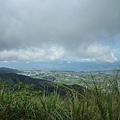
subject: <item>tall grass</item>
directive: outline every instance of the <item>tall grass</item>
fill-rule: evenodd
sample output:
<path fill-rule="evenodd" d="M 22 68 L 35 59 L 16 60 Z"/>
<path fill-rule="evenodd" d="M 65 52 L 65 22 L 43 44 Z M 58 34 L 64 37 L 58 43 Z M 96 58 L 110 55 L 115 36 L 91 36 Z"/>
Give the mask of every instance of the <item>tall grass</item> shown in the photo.
<path fill-rule="evenodd" d="M 1 83 L 0 86 L 0 120 L 120 120 L 120 93 L 118 85 L 118 78 L 116 74 L 116 77 L 108 80 L 106 77 L 105 79 L 109 84 L 109 86 L 101 84 L 97 85 L 95 84 L 96 78 L 93 78 L 93 83 L 92 85 L 88 84 L 84 81 L 83 81 L 85 85 L 86 83 L 87 88 L 85 89 L 83 94 L 78 93 L 78 92 L 71 89 L 71 92 L 67 94 L 65 98 L 61 97 L 56 91 L 47 97 L 45 94 L 40 94 L 40 91 L 31 91 L 29 88 L 33 86 L 23 85 L 22 83 L 18 83 L 17 86 L 18 89 L 15 92 L 14 88 L 13 90 L 8 89 L 5 85 Z M 69 94 L 71 93 L 72 95 Z"/>

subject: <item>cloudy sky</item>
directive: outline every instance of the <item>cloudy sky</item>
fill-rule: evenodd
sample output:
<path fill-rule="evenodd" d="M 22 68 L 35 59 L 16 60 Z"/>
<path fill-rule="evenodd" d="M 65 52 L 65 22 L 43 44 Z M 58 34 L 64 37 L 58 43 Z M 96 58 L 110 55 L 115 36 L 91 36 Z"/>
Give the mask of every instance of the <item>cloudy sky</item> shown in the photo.
<path fill-rule="evenodd" d="M 7 61 L 9 62 L 14 61 L 23 61 L 27 62 L 32 61 L 60 61 L 64 60 L 69 61 L 86 61 L 109 62 L 114 62 L 120 60 L 120 46 L 119 48 L 120 42 L 120 0 L 0 0 L 0 62 Z"/>

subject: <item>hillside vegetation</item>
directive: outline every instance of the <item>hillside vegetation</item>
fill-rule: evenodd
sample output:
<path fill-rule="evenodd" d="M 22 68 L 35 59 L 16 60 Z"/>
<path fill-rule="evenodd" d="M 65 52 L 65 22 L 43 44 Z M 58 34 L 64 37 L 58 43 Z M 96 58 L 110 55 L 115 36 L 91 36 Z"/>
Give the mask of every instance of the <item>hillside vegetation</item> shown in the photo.
<path fill-rule="evenodd" d="M 107 80 L 109 82 L 109 86 L 103 86 L 102 84 L 96 85 L 95 82 L 91 85 L 84 82 L 85 85 L 86 83 L 87 88 L 85 89 L 78 89 L 82 87 L 76 86 L 65 86 L 67 85 L 59 86 L 54 86 L 51 93 L 50 94 L 46 94 L 45 90 L 52 90 L 50 89 L 35 89 L 35 83 L 38 79 L 32 79 L 31 81 L 35 80 L 33 84 L 27 84 L 28 80 L 26 76 L 25 77 L 14 74 L 8 74 L 12 76 L 7 78 L 4 77 L 7 75 L 3 75 L 1 81 L 6 79 L 7 79 L 7 83 L 8 83 L 8 79 L 12 81 L 13 79 L 13 85 L 11 88 L 9 84 L 2 83 L 0 85 L 0 119 L 3 120 L 120 120 L 120 93 L 118 83 L 118 78 L 117 76 L 114 78 Z M 13 76 L 17 76 L 17 78 L 19 77 L 17 84 L 13 78 Z M 61 90 L 65 91 L 65 94 L 60 94 Z M 95 81 L 95 77 L 94 80 L 92 81 Z M 51 84 L 51 82 L 48 83 Z M 48 88 L 52 86 L 47 87 Z"/>

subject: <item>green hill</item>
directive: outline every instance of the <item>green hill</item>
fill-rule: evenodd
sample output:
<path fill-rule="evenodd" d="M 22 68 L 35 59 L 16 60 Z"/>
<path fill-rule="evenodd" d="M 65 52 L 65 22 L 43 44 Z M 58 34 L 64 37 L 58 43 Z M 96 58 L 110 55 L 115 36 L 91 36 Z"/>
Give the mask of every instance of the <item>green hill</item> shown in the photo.
<path fill-rule="evenodd" d="M 2 67 L 0 69 L 0 74 L 7 73 L 17 73 L 18 71 L 19 70 L 13 69 Z"/>
<path fill-rule="evenodd" d="M 7 85 L 12 87 L 16 84 L 20 82 L 21 82 L 26 85 L 34 84 L 34 86 L 32 90 L 40 90 L 46 92 L 47 94 L 52 93 L 55 91 L 59 93 L 61 96 L 65 96 L 68 92 L 69 90 L 69 93 L 71 88 L 75 90 L 76 91 L 83 92 L 83 87 L 82 87 L 78 85 L 60 85 L 56 84 L 53 82 L 42 79 L 32 78 L 28 76 L 16 74 L 17 73 L 3 73 L 5 74 L 0 74 L 0 82 L 3 82 Z"/>

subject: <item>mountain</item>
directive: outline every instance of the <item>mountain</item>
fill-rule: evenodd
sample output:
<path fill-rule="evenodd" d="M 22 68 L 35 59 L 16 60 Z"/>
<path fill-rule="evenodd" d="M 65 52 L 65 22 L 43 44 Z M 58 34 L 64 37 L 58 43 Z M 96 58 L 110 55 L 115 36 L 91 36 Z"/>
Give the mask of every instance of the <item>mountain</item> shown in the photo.
<path fill-rule="evenodd" d="M 22 82 L 24 84 L 31 84 L 38 85 L 47 86 L 51 83 L 52 85 L 52 82 L 42 79 L 32 78 L 28 76 L 16 74 L 17 73 L 2 73 L 4 74 L 0 74 L 0 81 L 4 82 L 8 85 L 14 85 L 18 83 L 18 82 Z"/>
<path fill-rule="evenodd" d="M 9 86 L 13 87 L 13 86 L 19 82 L 21 82 L 26 85 L 34 84 L 34 86 L 32 90 L 40 90 L 47 94 L 52 93 L 56 91 L 58 93 L 62 96 L 64 96 L 69 92 L 71 92 L 70 88 L 71 89 L 75 89 L 73 90 L 81 93 L 83 93 L 84 89 L 84 88 L 78 85 L 60 85 L 56 84 L 53 82 L 42 79 L 32 78 L 28 76 L 16 74 L 17 73 L 2 73 L 4 74 L 0 74 L 0 82 L 3 82 Z"/>
<path fill-rule="evenodd" d="M 17 73 L 18 71 L 19 70 L 13 69 L 2 67 L 0 69 L 0 74 L 7 73 Z"/>

